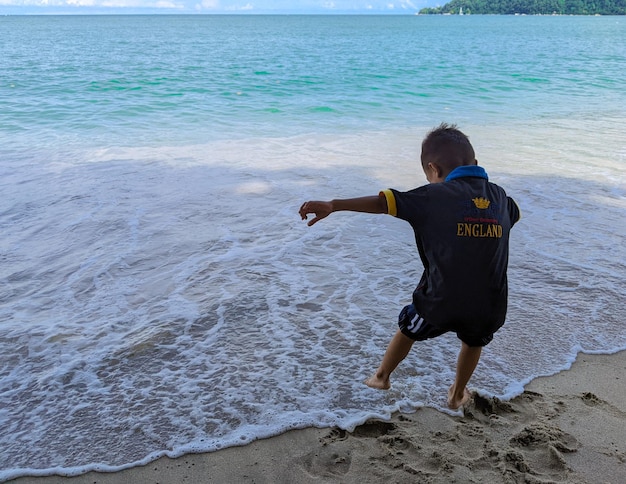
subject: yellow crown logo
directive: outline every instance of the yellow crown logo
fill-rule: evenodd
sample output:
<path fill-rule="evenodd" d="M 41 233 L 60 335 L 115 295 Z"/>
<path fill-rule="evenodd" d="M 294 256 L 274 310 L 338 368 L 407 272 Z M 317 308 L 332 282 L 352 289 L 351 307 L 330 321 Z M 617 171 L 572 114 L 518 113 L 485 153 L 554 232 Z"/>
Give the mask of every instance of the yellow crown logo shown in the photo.
<path fill-rule="evenodd" d="M 490 201 L 487 199 L 480 197 L 479 197 L 472 199 L 472 200 L 478 209 L 486 209 L 490 206 Z"/>

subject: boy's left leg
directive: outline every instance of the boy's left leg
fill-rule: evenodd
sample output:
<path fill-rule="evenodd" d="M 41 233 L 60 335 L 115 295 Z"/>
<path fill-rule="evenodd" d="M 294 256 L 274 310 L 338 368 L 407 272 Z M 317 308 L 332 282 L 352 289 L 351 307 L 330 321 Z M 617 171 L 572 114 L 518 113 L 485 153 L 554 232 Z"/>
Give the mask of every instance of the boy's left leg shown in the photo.
<path fill-rule="evenodd" d="M 448 397 L 447 402 L 449 408 L 456 410 L 466 403 L 471 397 L 469 392 L 466 387 L 477 365 L 481 355 L 482 350 L 482 346 L 470 346 L 466 343 L 462 341 L 461 349 L 458 356 L 455 381 L 448 391 Z"/>
<path fill-rule="evenodd" d="M 390 388 L 390 384 L 389 379 L 391 374 L 402 360 L 407 356 L 414 342 L 415 341 L 406 336 L 399 330 L 398 330 L 389 344 L 382 361 L 376 372 L 369 378 L 365 380 L 365 384 L 376 389 L 386 390 Z"/>

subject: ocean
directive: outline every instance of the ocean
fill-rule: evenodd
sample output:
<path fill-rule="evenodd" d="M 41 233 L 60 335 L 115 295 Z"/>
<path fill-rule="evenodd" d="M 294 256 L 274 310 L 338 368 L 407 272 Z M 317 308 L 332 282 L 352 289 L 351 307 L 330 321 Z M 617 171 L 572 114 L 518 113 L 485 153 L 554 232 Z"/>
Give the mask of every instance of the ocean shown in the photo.
<path fill-rule="evenodd" d="M 297 428 L 338 426 L 349 431 L 367 420 L 428 406 L 444 410 L 459 344 L 454 334 L 416 345 L 395 373 L 389 393 L 372 390 L 362 383 L 377 367 L 422 271 L 410 226 L 390 216 L 338 213 L 310 228 L 297 215 L 302 201 L 377 194 L 383 188 L 409 189 L 426 183 L 419 161 L 420 143 L 427 131 L 443 121 L 455 123 L 470 136 L 480 165 L 520 204 L 523 218 L 511 232 L 508 319 L 484 353 L 469 387 L 483 394 L 512 399 L 533 378 L 567 369 L 579 352 L 610 353 L 626 348 L 626 162 L 625 17 L 436 16 L 189 16 L 4 16 L 0 22 L 0 482 L 23 475 L 76 475 L 90 470 L 111 471 L 148 463 L 156 458 L 241 445 Z"/>

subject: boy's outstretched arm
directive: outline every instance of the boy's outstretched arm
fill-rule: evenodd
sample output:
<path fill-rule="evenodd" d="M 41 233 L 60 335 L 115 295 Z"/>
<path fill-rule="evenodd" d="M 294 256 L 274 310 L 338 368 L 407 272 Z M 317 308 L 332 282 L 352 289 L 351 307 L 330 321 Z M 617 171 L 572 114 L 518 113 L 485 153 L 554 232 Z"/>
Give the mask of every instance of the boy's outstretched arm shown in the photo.
<path fill-rule="evenodd" d="M 316 216 L 306 224 L 311 226 L 320 220 L 337 211 L 349 211 L 371 213 L 387 213 L 388 208 L 386 198 L 381 192 L 378 196 L 371 196 L 349 199 L 342 199 L 327 201 L 308 201 L 304 203 L 299 210 L 302 220 L 306 220 L 308 214 L 313 214 Z"/>

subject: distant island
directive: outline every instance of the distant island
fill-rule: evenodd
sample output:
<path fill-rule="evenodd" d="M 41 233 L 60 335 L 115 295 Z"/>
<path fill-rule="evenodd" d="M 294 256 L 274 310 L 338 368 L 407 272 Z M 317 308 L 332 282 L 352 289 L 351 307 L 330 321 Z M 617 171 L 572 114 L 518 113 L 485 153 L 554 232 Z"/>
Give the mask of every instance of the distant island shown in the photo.
<path fill-rule="evenodd" d="M 440 7 L 424 8 L 419 11 L 420 14 L 481 14 L 522 15 L 626 15 L 626 3 L 622 0 L 453 0 Z"/>

